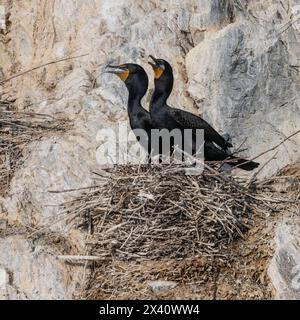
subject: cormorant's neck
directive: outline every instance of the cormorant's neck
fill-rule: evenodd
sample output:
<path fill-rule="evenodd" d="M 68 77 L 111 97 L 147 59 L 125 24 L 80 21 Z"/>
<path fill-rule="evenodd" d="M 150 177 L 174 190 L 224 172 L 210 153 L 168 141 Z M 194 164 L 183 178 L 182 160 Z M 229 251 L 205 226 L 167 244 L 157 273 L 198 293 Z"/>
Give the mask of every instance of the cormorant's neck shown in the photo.
<path fill-rule="evenodd" d="M 141 107 L 142 109 L 141 101 L 144 96 L 146 92 L 145 91 L 137 90 L 137 88 L 133 87 L 128 87 L 129 94 L 128 99 L 128 112 L 131 113 L 137 112 Z"/>
<path fill-rule="evenodd" d="M 158 80 L 159 81 L 155 81 L 155 88 L 150 104 L 150 108 L 158 108 L 162 106 L 167 104 L 167 101 L 172 91 L 173 87 L 173 80 L 174 79 L 170 78 L 166 81 L 167 80 L 162 81 Z"/>
<path fill-rule="evenodd" d="M 167 92 L 163 90 L 156 88 L 155 89 L 153 95 L 151 99 L 150 106 L 150 108 L 161 107 L 161 106 L 166 104 L 167 100 L 169 97 L 170 93 Z"/>

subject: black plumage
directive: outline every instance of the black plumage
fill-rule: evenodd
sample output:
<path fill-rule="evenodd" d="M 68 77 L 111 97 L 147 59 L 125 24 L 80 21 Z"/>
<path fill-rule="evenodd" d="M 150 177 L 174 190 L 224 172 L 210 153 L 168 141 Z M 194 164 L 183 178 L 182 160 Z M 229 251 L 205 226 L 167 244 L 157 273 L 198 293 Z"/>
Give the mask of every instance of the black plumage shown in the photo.
<path fill-rule="evenodd" d="M 203 119 L 189 112 L 179 109 L 172 108 L 167 104 L 167 100 L 171 93 L 172 92 L 174 80 L 172 67 L 168 62 L 162 59 L 157 59 L 152 56 L 149 57 L 154 61 L 149 63 L 153 68 L 155 75 L 155 89 L 150 104 L 150 113 L 153 127 L 159 129 L 167 129 L 171 131 L 175 129 L 179 129 L 183 132 L 184 129 L 204 129 L 204 156 L 206 161 L 220 161 L 229 160 L 230 165 L 249 171 L 253 170 L 259 166 L 259 163 L 238 158 L 230 154 L 228 148 L 233 146 L 227 141 L 208 123 Z"/>
<path fill-rule="evenodd" d="M 150 115 L 148 111 L 144 109 L 141 103 L 142 99 L 146 93 L 148 88 L 148 77 L 145 71 L 141 66 L 137 64 L 128 63 L 117 66 L 110 65 L 106 66 L 112 70 L 107 71 L 107 73 L 112 73 L 118 75 L 121 80 L 124 81 L 129 93 L 128 97 L 127 110 L 131 129 L 135 132 L 138 140 L 145 149 L 147 150 L 148 154 L 151 154 L 151 135 L 152 123 Z M 147 135 L 146 139 L 141 139 L 141 131 L 134 131 L 137 129 L 143 129 Z"/>

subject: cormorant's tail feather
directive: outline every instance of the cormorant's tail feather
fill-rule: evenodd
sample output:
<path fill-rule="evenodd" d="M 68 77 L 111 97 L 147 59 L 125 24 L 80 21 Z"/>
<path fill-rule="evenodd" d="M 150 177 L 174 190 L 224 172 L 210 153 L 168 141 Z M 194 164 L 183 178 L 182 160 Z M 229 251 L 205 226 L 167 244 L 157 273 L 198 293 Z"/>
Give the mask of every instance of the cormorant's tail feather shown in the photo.
<path fill-rule="evenodd" d="M 230 166 L 231 165 L 238 168 L 246 171 L 250 171 L 255 170 L 258 166 L 259 168 L 260 163 L 254 162 L 255 161 L 251 161 L 244 159 L 239 158 L 232 156 L 230 156 L 230 160 L 235 160 L 234 162 L 230 162 Z"/>

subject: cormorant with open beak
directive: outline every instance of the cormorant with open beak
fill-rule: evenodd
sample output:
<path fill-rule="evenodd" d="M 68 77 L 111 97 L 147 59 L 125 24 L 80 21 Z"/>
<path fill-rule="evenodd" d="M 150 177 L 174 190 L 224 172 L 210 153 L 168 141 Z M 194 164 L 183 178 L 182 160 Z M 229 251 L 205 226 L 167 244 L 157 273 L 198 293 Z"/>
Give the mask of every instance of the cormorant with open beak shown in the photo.
<path fill-rule="evenodd" d="M 230 154 L 228 148 L 233 146 L 227 141 L 208 123 L 203 119 L 189 112 L 179 109 L 172 108 L 167 104 L 167 100 L 172 92 L 174 80 L 172 67 L 168 62 L 162 59 L 157 59 L 150 55 L 150 57 L 153 61 L 149 62 L 154 71 L 155 77 L 154 81 L 155 85 L 155 89 L 150 104 L 150 113 L 153 127 L 157 129 L 167 129 L 171 131 L 174 129 L 180 129 L 182 133 L 184 129 L 190 129 L 195 130 L 200 129 L 204 129 L 204 156 L 206 161 L 221 161 L 228 160 L 229 165 L 235 167 L 248 171 L 253 170 L 259 166 L 259 163 L 238 158 Z"/>
<path fill-rule="evenodd" d="M 146 93 L 148 88 L 148 77 L 144 69 L 140 65 L 131 63 L 128 63 L 117 66 L 109 65 L 105 68 L 111 69 L 105 72 L 108 73 L 112 73 L 117 75 L 125 84 L 129 92 L 127 108 L 129 119 L 130 125 L 132 130 L 138 129 L 142 129 L 146 132 L 148 141 L 144 144 L 144 139 L 140 139 L 141 137 L 135 133 L 138 140 L 141 144 L 147 151 L 149 156 L 151 153 L 151 135 L 152 123 L 151 118 L 149 112 L 142 107 L 141 102 L 142 99 Z"/>

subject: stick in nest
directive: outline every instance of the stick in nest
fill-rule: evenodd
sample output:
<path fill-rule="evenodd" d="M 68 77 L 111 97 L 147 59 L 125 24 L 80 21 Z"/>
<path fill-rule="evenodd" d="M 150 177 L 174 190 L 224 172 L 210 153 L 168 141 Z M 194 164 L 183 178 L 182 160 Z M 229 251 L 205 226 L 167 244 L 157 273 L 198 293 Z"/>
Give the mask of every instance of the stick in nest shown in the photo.
<path fill-rule="evenodd" d="M 194 176 L 186 176 L 183 171 L 178 170 L 176 176 L 172 173 L 179 165 L 171 164 L 166 166 L 162 165 L 142 166 L 117 166 L 111 170 L 110 178 L 102 184 L 86 190 L 82 190 L 77 198 L 63 207 L 63 213 L 69 217 L 68 224 L 83 227 L 87 222 L 87 217 L 92 220 L 94 233 L 89 236 L 88 242 L 92 243 L 89 255 L 111 257 L 123 260 L 139 259 L 144 260 L 157 260 L 165 257 L 180 259 L 201 255 L 216 255 L 221 254 L 223 248 L 236 238 L 241 238 L 252 222 L 251 217 L 254 210 L 262 210 L 259 205 L 260 200 L 256 199 L 254 192 L 247 187 L 247 181 L 237 181 L 232 177 L 225 175 L 206 165 L 206 169 L 202 175 Z"/>

